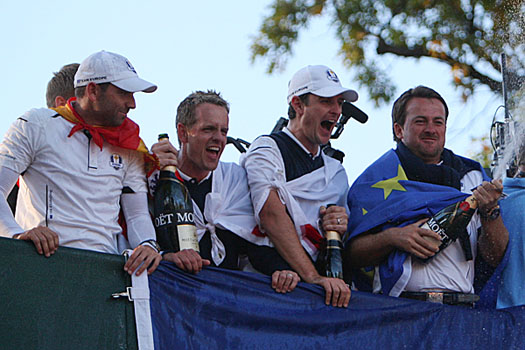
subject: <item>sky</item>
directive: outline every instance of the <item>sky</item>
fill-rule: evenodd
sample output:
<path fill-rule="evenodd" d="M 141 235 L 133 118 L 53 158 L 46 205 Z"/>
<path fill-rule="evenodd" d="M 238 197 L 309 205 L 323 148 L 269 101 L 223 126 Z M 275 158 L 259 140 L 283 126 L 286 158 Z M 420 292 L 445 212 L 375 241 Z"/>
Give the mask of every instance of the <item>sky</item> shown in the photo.
<path fill-rule="evenodd" d="M 325 64 L 336 72 L 344 86 L 358 91 L 360 96 L 355 104 L 370 116 L 366 125 L 350 120 L 340 138 L 332 142 L 332 146 L 346 153 L 344 164 L 350 183 L 371 163 L 394 145 L 392 138 L 390 113 L 391 104 L 377 108 L 363 89 L 353 79 L 354 71 L 343 66 L 333 28 L 327 18 L 317 19 L 300 36 L 292 56 L 283 70 L 270 75 L 266 73 L 267 62 L 263 60 L 250 61 L 250 45 L 265 15 L 269 13 L 270 0 L 230 1 L 143 1 L 127 0 L 77 2 L 73 1 L 4 1 L 0 1 L 0 28 L 2 47 L 1 61 L 3 92 L 0 96 L 4 111 L 0 123 L 0 134 L 4 135 L 13 121 L 30 108 L 45 107 L 45 93 L 47 82 L 62 65 L 81 61 L 92 53 L 103 50 L 119 53 L 129 59 L 141 77 L 158 85 L 158 90 L 151 94 L 135 93 L 137 108 L 127 115 L 140 125 L 142 138 L 150 148 L 159 133 L 167 132 L 176 141 L 174 122 L 177 105 L 194 90 L 216 89 L 231 104 L 229 136 L 251 141 L 260 135 L 270 133 L 280 116 L 286 117 L 287 108 L 286 98 L 288 81 L 297 70 L 309 64 Z M 450 108 L 446 146 L 458 154 L 469 156 L 477 150 L 470 137 L 487 136 L 495 112 L 503 100 L 484 86 L 477 90 L 472 100 L 464 104 L 458 91 L 450 84 L 451 76 L 449 68 L 430 59 L 402 59 L 385 55 L 380 62 L 388 69 L 397 85 L 397 96 L 409 88 L 422 84 L 434 88 L 443 95 Z M 230 144 L 223 153 L 222 160 L 238 162 L 239 152 Z"/>

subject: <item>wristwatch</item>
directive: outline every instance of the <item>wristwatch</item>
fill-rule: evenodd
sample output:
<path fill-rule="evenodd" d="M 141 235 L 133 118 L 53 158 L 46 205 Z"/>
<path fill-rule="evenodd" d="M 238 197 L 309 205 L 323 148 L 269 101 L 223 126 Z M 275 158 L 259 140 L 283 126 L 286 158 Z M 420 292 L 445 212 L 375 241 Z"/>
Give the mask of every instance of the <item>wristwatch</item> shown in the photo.
<path fill-rule="evenodd" d="M 145 245 L 149 246 L 155 250 L 156 250 L 157 253 L 159 253 L 161 249 L 159 245 L 156 240 L 151 239 L 149 240 L 144 241 L 139 245 Z"/>
<path fill-rule="evenodd" d="M 489 210 L 485 212 L 486 211 L 480 211 L 480 217 L 483 219 L 488 221 L 492 221 L 496 219 L 500 216 L 500 207 L 501 206 L 497 205 L 496 206 Z"/>

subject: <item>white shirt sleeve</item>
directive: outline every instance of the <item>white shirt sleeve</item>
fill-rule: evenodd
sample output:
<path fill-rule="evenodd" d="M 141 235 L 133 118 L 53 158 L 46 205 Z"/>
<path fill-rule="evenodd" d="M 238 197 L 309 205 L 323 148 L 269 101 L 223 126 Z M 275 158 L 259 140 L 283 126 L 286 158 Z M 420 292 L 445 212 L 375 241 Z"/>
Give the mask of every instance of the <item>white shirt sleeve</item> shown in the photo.
<path fill-rule="evenodd" d="M 1 194 L 0 203 L 0 236 L 9 237 L 11 238 L 13 235 L 25 232 L 25 230 L 20 227 L 15 220 L 6 199 L 16 182 L 18 178 L 19 174 L 11 169 L 4 167 L 0 167 L 0 190 Z"/>
<path fill-rule="evenodd" d="M 128 232 L 128 240 L 132 248 L 136 247 L 141 243 L 147 240 L 156 240 L 156 236 L 152 221 L 147 206 L 147 197 L 146 192 L 141 192 L 137 193 L 128 193 L 122 194 L 121 199 L 122 208 L 126 221 Z"/>
<path fill-rule="evenodd" d="M 40 122 L 39 115 L 34 117 L 39 111 L 31 110 L 15 121 L 10 127 L 4 139 L 0 145 L 0 166 L 8 168 L 20 174 L 24 172 L 33 161 L 35 155 L 38 151 L 42 140 L 45 136 L 45 131 Z"/>
<path fill-rule="evenodd" d="M 247 153 L 240 158 L 240 163 L 246 170 L 255 216 L 259 224 L 259 214 L 267 199 L 272 188 L 280 188 L 286 181 L 285 168 L 280 151 L 275 141 L 271 137 L 263 136 L 256 139 L 251 145 Z"/>
<path fill-rule="evenodd" d="M 129 162 L 125 177 L 123 181 L 123 185 L 133 190 L 133 192 L 147 192 L 146 180 L 146 175 L 144 165 L 144 154 L 140 152 L 132 150 L 130 154 Z"/>

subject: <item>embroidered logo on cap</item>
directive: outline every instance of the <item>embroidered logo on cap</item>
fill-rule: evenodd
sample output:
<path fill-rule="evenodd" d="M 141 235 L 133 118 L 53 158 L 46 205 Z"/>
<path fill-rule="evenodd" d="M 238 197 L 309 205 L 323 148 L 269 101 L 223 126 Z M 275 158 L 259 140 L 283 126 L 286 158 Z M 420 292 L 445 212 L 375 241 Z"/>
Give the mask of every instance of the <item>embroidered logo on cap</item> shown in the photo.
<path fill-rule="evenodd" d="M 110 158 L 110 164 L 115 170 L 119 170 L 123 167 L 122 160 L 121 156 L 117 154 L 113 154 Z"/>
<path fill-rule="evenodd" d="M 127 60 L 126 59 L 126 63 L 128 67 L 128 68 L 136 74 L 137 74 L 137 73 L 131 63 Z"/>
<path fill-rule="evenodd" d="M 339 80 L 336 74 L 333 70 L 329 69 L 325 72 L 327 73 L 327 77 L 328 79 L 333 81 L 337 83 L 339 82 Z"/>

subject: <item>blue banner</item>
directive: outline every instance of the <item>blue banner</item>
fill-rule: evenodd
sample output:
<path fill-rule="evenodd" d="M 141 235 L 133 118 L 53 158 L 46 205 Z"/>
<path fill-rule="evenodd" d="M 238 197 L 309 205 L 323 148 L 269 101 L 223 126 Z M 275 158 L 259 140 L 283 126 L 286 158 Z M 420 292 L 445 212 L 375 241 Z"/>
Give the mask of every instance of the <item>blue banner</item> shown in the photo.
<path fill-rule="evenodd" d="M 270 278 L 264 275 L 213 268 L 206 268 L 196 276 L 183 272 L 170 263 L 164 261 L 150 278 L 151 309 L 156 349 L 331 349 L 492 349 L 525 349 L 525 306 L 498 310 L 474 310 L 458 306 L 450 306 L 354 291 L 347 309 L 324 306 L 324 292 L 320 286 L 302 283 L 291 293 L 281 294 L 274 292 L 270 285 Z"/>

